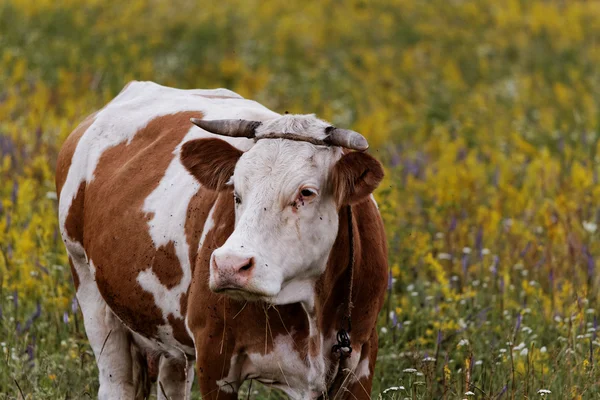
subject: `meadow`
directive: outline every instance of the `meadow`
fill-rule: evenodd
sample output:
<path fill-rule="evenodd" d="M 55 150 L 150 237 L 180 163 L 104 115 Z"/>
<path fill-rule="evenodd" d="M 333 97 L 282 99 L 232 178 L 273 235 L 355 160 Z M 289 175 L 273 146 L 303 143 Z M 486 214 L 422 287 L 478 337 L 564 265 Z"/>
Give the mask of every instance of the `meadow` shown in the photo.
<path fill-rule="evenodd" d="M 370 152 L 386 164 L 386 177 L 376 194 L 388 233 L 390 271 L 387 301 L 380 319 L 380 350 L 372 397 L 386 399 L 600 399 L 600 340 L 598 336 L 600 236 L 600 1 L 518 0 L 328 0 L 303 2 L 242 0 L 214 2 L 135 0 L 124 2 L 100 0 L 4 0 L 0 4 L 0 399 L 79 399 L 96 397 L 97 373 L 93 355 L 87 343 L 57 222 L 54 171 L 57 153 L 64 139 L 86 115 L 103 106 L 130 80 L 147 80 L 182 88 L 226 87 L 280 112 L 309 113 L 364 134 L 371 144 Z M 282 397 L 257 384 L 244 398 Z"/>

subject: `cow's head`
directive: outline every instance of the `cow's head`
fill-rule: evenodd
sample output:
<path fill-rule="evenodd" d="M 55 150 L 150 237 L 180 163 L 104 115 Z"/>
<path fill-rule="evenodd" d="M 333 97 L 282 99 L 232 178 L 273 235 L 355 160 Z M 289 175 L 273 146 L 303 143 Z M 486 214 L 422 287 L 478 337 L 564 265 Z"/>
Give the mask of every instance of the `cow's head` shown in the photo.
<path fill-rule="evenodd" d="M 338 233 L 338 214 L 341 207 L 366 200 L 384 176 L 380 162 L 363 152 L 369 145 L 359 133 L 335 128 L 311 115 L 287 115 L 265 122 L 235 120 L 206 121 L 192 120 L 195 124 L 210 132 L 221 135 L 253 138 L 258 142 L 244 153 L 225 141 L 215 138 L 193 140 L 184 144 L 181 153 L 182 163 L 202 185 L 211 189 L 233 191 L 235 202 L 235 229 L 224 245 L 213 252 L 210 261 L 210 290 L 246 300 L 261 299 L 277 304 L 305 301 L 313 298 L 314 281 L 324 272 L 330 252 Z M 346 153 L 343 148 L 361 150 Z"/>

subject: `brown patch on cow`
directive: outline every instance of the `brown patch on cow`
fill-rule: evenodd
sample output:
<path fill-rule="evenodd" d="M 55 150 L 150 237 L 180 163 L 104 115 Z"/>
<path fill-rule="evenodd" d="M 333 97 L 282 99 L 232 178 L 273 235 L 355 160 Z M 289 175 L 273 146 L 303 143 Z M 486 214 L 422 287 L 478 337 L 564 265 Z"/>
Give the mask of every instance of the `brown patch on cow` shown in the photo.
<path fill-rule="evenodd" d="M 171 259 L 171 247 L 167 244 L 162 255 L 158 254 L 148 229 L 148 222 L 153 217 L 142 210 L 145 199 L 159 184 L 173 158 L 173 152 L 190 129 L 189 118 L 202 118 L 201 112 L 180 112 L 175 114 L 157 117 L 151 121 L 134 136 L 132 140 L 107 149 L 100 158 L 94 173 L 95 179 L 87 185 L 85 197 L 86 207 L 84 211 L 84 247 L 90 259 L 94 259 L 97 285 L 103 297 L 114 313 L 130 328 L 147 337 L 156 337 L 157 327 L 165 323 L 161 311 L 154 302 L 153 294 L 146 291 L 138 284 L 137 277 L 141 271 L 150 268 L 166 282 L 173 283 L 181 273 L 181 267 L 176 257 Z"/>
<path fill-rule="evenodd" d="M 351 341 L 354 348 L 368 341 L 377 320 L 377 315 L 383 304 L 387 282 L 387 248 L 383 223 L 375 205 L 368 197 L 352 207 L 353 212 L 352 225 L 354 240 L 354 276 L 352 282 L 353 304 Z M 335 333 L 341 328 L 347 326 L 344 318 L 348 308 L 347 300 L 349 291 L 350 279 L 348 268 L 350 255 L 347 213 L 347 207 L 342 207 L 339 214 L 339 224 L 338 235 L 331 252 L 326 270 L 317 283 L 317 302 L 319 306 L 319 330 L 326 334 Z"/>
<path fill-rule="evenodd" d="M 92 124 L 97 113 L 94 113 L 89 116 L 78 126 L 75 129 L 67 138 L 63 144 L 59 153 L 57 160 L 55 180 L 58 198 L 60 198 L 60 195 L 68 174 L 77 145 L 83 135 Z"/>
<path fill-rule="evenodd" d="M 173 330 L 173 335 L 176 340 L 180 343 L 190 347 L 194 347 L 194 343 L 193 341 L 187 332 L 184 319 L 180 318 L 176 318 L 170 313 L 167 318 L 168 322 L 171 326 Z"/>
<path fill-rule="evenodd" d="M 69 238 L 79 243 L 83 243 L 83 225 L 84 221 L 83 217 L 84 211 L 84 204 L 86 183 L 82 181 L 76 195 L 71 204 L 65 222 L 65 231 Z"/>
<path fill-rule="evenodd" d="M 161 246 L 157 249 L 153 260 L 152 261 L 152 270 L 159 280 L 161 284 L 168 288 L 169 290 L 176 286 L 181 280 L 183 276 L 183 272 L 178 258 L 176 254 L 174 241 L 170 241 L 165 245 Z"/>
<path fill-rule="evenodd" d="M 381 163 L 367 153 L 357 152 L 351 152 L 344 155 L 335 165 L 332 172 L 332 180 L 336 201 L 339 206 L 358 203 L 362 201 L 372 193 L 377 187 L 383 178 L 384 172 Z"/>
<path fill-rule="evenodd" d="M 182 146 L 181 153 L 181 161 L 185 168 L 204 186 L 212 190 L 226 190 L 227 184 L 233 174 L 236 164 L 243 152 L 223 140 L 211 138 L 212 139 L 198 139 L 187 142 Z"/>
<path fill-rule="evenodd" d="M 73 280 L 74 288 L 75 286 L 75 291 L 77 291 L 80 285 L 80 279 L 78 274 L 75 268 L 71 257 L 69 255 L 68 259 L 69 265 L 70 263 L 70 268 Z"/>

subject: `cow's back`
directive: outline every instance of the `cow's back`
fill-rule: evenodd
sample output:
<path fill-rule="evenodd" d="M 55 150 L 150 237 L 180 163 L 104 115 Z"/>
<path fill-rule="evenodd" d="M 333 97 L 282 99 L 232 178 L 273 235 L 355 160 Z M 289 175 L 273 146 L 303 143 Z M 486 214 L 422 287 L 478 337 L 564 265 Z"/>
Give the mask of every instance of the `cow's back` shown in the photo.
<path fill-rule="evenodd" d="M 191 269 L 204 226 L 217 195 L 201 187 L 179 162 L 179 149 L 184 141 L 211 135 L 191 125 L 190 118 L 236 118 L 267 119 L 277 115 L 257 103 L 243 99 L 235 93 L 223 89 L 211 90 L 181 90 L 168 88 L 148 82 L 133 82 L 105 107 L 84 121 L 67 139 L 59 156 L 56 179 L 59 196 L 59 215 L 61 231 L 70 256 L 85 259 L 91 269 L 103 298 L 113 311 L 128 327 L 146 337 L 193 351 L 193 344 L 186 332 L 184 324 L 187 290 L 191 280 Z M 253 143 L 246 139 L 231 139 L 233 144 L 245 151 Z M 78 278 L 73 270 L 76 286 Z"/>

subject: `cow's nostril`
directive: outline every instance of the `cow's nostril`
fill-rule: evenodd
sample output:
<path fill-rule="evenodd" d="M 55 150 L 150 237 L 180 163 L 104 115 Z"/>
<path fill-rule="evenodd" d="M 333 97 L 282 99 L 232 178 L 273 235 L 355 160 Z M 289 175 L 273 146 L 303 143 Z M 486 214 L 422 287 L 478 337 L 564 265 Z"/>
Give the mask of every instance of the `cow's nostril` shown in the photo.
<path fill-rule="evenodd" d="M 253 267 L 254 263 L 254 261 L 252 257 L 251 259 L 249 259 L 247 263 L 241 267 L 240 267 L 239 271 L 247 271 L 251 269 Z"/>

